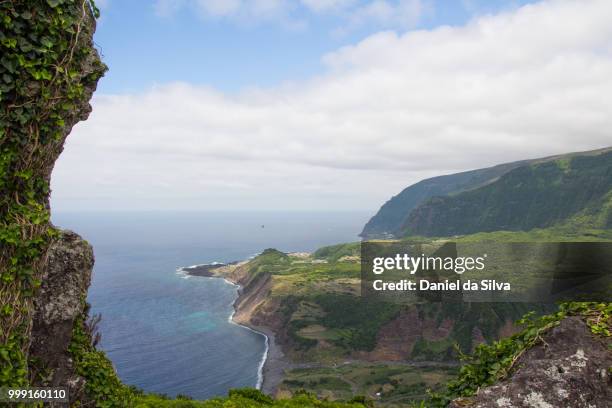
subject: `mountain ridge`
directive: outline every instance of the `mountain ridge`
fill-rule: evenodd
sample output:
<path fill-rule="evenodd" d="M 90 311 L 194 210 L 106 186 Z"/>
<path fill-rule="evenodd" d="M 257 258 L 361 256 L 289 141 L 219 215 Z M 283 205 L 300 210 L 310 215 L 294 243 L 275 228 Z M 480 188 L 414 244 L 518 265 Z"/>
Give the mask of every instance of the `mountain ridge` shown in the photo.
<path fill-rule="evenodd" d="M 547 163 L 560 160 L 571 160 L 576 157 L 582 157 L 595 156 L 612 152 L 612 146 L 599 149 L 563 154 L 499 164 L 495 166 L 429 178 L 418 182 L 406 188 L 386 202 L 364 227 L 360 235 L 364 239 L 379 238 L 397 238 L 405 235 L 406 226 L 413 211 L 436 197 L 446 197 L 468 192 L 477 189 L 482 188 L 497 181 L 503 176 L 518 168 Z"/>

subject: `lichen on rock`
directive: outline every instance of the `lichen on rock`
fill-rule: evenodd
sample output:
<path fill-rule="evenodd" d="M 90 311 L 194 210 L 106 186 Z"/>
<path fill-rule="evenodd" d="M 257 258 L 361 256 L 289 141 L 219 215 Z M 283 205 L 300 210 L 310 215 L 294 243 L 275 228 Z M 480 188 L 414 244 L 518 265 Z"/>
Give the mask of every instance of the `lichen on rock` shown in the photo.
<path fill-rule="evenodd" d="M 580 316 L 571 316 L 561 321 L 559 325 L 544 335 L 541 343 L 526 351 L 519 359 L 511 376 L 497 384 L 482 389 L 473 397 L 457 399 L 450 403 L 450 408 L 557 408 L 561 407 L 584 408 L 606 408 L 612 406 L 612 379 L 608 371 L 612 364 L 612 354 L 609 350 L 612 342 L 609 338 L 594 335 Z"/>
<path fill-rule="evenodd" d="M 84 380 L 76 374 L 72 356 L 69 351 L 75 319 L 85 317 L 86 313 L 84 300 L 90 283 L 94 259 L 92 247 L 78 235 L 71 231 L 62 231 L 58 239 L 51 244 L 42 277 L 42 284 L 34 299 L 33 327 L 29 352 L 31 365 L 30 382 L 35 385 L 44 386 L 67 386 L 72 400 L 83 390 Z"/>

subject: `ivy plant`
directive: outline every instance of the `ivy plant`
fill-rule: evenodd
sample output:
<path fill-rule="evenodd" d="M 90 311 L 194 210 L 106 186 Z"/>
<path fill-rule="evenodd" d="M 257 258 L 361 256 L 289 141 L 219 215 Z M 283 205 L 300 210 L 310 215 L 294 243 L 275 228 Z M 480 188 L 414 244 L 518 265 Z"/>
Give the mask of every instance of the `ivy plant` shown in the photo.
<path fill-rule="evenodd" d="M 50 224 L 49 213 L 50 174 L 71 127 L 89 113 L 89 100 L 98 80 L 106 71 L 93 44 L 92 36 L 98 11 L 92 0 L 0 0 L 0 386 L 23 386 L 29 384 L 27 355 L 32 319 L 33 297 L 41 283 L 41 273 L 47 249 L 57 233 Z"/>

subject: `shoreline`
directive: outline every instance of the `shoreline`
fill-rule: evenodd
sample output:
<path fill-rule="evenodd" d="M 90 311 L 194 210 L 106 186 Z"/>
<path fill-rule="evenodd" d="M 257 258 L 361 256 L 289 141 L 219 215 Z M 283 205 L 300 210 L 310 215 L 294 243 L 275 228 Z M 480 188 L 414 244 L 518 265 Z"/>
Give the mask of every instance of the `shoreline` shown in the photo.
<path fill-rule="evenodd" d="M 284 354 L 277 343 L 275 333 L 268 328 L 249 324 L 246 322 L 240 322 L 235 319 L 237 313 L 236 304 L 240 298 L 242 286 L 236 282 L 225 276 L 214 274 L 214 270 L 225 266 L 236 265 L 240 261 L 234 261 L 236 262 L 203 264 L 177 268 L 177 273 L 184 276 L 185 278 L 194 276 L 215 279 L 222 279 L 228 284 L 237 287 L 237 295 L 232 304 L 232 311 L 228 317 L 228 322 L 244 328 L 260 335 L 264 337 L 265 347 L 264 352 L 258 366 L 256 388 L 266 394 L 273 395 L 284 376 L 284 370 L 289 366 L 284 360 Z"/>
<path fill-rule="evenodd" d="M 213 275 L 212 278 L 222 278 L 226 283 L 238 287 L 238 295 L 232 305 L 233 310 L 228 319 L 229 322 L 261 335 L 265 338 L 265 350 L 258 368 L 258 380 L 255 388 L 268 395 L 273 395 L 284 378 L 284 371 L 289 365 L 284 359 L 284 354 L 276 341 L 276 335 L 271 329 L 242 322 L 236 321 L 235 318 L 237 311 L 235 306 L 240 296 L 240 290 L 242 286 L 226 277 Z"/>
<path fill-rule="evenodd" d="M 224 280 L 228 284 L 238 288 L 237 295 L 232 304 L 232 311 L 228 318 L 228 322 L 236 325 L 263 336 L 265 340 L 265 349 L 259 364 L 258 365 L 257 377 L 258 377 L 255 387 L 256 389 L 261 390 L 263 386 L 265 377 L 264 374 L 264 368 L 267 362 L 270 349 L 270 336 L 262 331 L 261 331 L 238 322 L 233 319 L 236 314 L 236 303 L 240 296 L 240 285 L 232 281 L 227 278 L 213 275 L 211 278 L 219 278 Z"/>

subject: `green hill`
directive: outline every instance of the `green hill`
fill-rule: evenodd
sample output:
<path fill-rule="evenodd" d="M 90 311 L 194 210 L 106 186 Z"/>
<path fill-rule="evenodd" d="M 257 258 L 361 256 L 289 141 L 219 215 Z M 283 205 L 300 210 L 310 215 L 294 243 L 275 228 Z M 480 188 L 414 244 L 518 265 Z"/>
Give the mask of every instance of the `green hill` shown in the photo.
<path fill-rule="evenodd" d="M 375 215 L 371 218 L 362 231 L 361 236 L 365 238 L 375 238 L 395 236 L 402 236 L 406 234 L 406 229 L 417 219 L 416 215 L 411 217 L 411 213 L 432 200 L 435 204 L 439 201 L 436 197 L 449 197 L 486 187 L 497 182 L 505 175 L 517 169 L 522 169 L 526 171 L 533 165 L 544 164 L 548 162 L 557 162 L 560 167 L 571 161 L 576 157 L 587 157 L 601 154 L 612 151 L 608 148 L 587 152 L 575 153 L 532 160 L 526 160 L 503 164 L 492 167 L 426 179 L 408 187 L 385 203 Z M 422 209 L 419 216 L 428 214 Z M 485 204 L 491 204 L 490 202 L 482 203 L 472 203 L 476 205 Z M 423 220 L 418 220 L 420 226 Z M 441 206 L 436 208 L 442 210 Z"/>
<path fill-rule="evenodd" d="M 408 187 L 385 203 L 380 209 L 368 222 L 360 235 L 365 238 L 384 237 L 397 234 L 412 210 L 430 198 L 436 196 L 441 196 L 457 192 L 466 191 L 486 184 L 515 168 L 528 162 L 520 161 L 482 169 L 474 170 L 460 173 L 440 176 L 424 180 Z"/>
<path fill-rule="evenodd" d="M 434 197 L 412 210 L 400 231 L 402 235 L 443 236 L 451 236 L 496 231 L 527 231 L 537 228 L 547 228 L 573 223 L 576 228 L 606 229 L 612 225 L 612 214 L 611 210 L 612 196 L 612 149 L 597 154 L 570 156 L 530 164 L 515 168 L 489 184 L 469 191 L 446 196 Z"/>

